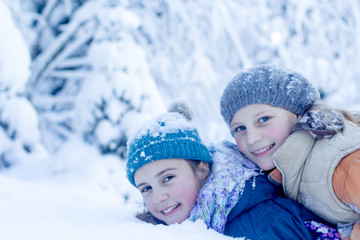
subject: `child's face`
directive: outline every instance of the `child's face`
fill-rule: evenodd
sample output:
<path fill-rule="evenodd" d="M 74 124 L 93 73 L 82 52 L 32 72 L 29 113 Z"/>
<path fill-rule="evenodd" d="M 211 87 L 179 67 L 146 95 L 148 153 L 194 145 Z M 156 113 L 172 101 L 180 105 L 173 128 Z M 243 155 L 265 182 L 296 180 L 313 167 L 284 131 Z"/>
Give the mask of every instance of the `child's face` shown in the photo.
<path fill-rule="evenodd" d="M 265 104 L 251 104 L 237 111 L 233 118 L 230 126 L 234 134 L 238 149 L 263 170 L 269 170 L 275 167 L 272 158 L 273 153 L 281 146 L 289 135 L 291 131 L 298 119 L 297 115 L 281 107 L 275 107 Z"/>
<path fill-rule="evenodd" d="M 195 205 L 198 192 L 203 183 L 203 179 L 206 177 L 205 172 L 200 170 L 200 168 L 208 169 L 208 164 L 201 161 L 196 170 L 192 168 L 190 164 L 187 160 L 179 159 L 166 159 L 164 160 L 158 160 L 147 164 L 138 169 L 134 176 L 135 182 L 138 189 L 142 195 L 146 206 L 152 215 L 167 224 L 181 223 L 189 217 L 192 209 Z"/>

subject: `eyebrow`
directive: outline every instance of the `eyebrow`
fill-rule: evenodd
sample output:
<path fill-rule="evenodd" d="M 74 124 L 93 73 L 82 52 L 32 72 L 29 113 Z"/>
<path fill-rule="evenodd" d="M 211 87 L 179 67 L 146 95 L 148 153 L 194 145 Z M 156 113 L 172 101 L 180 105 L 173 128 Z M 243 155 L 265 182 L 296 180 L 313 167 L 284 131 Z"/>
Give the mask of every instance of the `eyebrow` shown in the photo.
<path fill-rule="evenodd" d="M 167 168 L 161 171 L 155 175 L 155 178 L 160 176 L 166 172 L 168 171 L 175 170 L 177 169 L 173 167 L 168 167 L 170 168 Z M 135 186 L 138 188 L 142 186 L 147 184 L 145 183 L 141 183 Z"/>
<path fill-rule="evenodd" d="M 263 115 L 267 115 L 271 114 L 267 111 L 269 110 L 262 110 L 260 111 L 254 115 L 254 117 L 258 117 Z"/>

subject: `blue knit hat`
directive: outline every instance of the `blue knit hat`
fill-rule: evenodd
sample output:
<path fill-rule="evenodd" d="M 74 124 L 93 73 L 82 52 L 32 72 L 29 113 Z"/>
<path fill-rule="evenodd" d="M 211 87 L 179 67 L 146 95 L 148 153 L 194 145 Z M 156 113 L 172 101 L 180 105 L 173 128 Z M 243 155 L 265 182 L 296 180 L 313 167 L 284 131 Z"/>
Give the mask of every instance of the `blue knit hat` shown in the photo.
<path fill-rule="evenodd" d="M 168 113 L 162 114 L 137 132 L 133 138 L 129 139 L 128 144 L 127 179 L 128 178 L 131 184 L 135 186 L 134 176 L 136 171 L 145 164 L 158 160 L 165 159 L 178 159 L 197 160 L 211 163 L 210 155 L 207 148 L 202 142 L 196 129 L 190 122 L 192 116 L 190 111 L 187 106 L 179 102 L 172 105 L 172 106 Z"/>
<path fill-rule="evenodd" d="M 319 99 L 320 95 L 317 89 L 304 77 L 298 73 L 273 65 L 259 65 L 242 71 L 235 76 L 227 85 L 222 95 L 220 103 L 221 113 L 226 123 L 230 126 L 233 117 L 237 111 L 248 105 L 258 103 L 271 105 L 275 107 L 281 107 L 301 116 L 308 110 L 315 101 Z"/>

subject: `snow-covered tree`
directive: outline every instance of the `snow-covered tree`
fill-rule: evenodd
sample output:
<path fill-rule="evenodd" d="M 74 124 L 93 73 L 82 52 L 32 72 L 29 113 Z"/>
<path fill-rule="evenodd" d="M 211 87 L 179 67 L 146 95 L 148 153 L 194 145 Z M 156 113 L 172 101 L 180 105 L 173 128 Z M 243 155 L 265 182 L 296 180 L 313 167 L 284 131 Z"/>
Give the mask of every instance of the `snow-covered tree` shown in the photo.
<path fill-rule="evenodd" d="M 26 87 L 25 94 L 34 105 L 39 113 L 41 123 L 40 128 L 44 143 L 50 151 L 54 151 L 65 142 L 72 133 L 81 133 L 86 141 L 97 144 L 104 153 L 111 152 L 117 152 L 123 156 L 128 136 L 137 128 L 133 118 L 146 118 L 147 112 L 157 109 L 158 113 L 164 110 L 163 101 L 148 68 L 146 56 L 142 48 L 136 44 L 133 33 L 139 27 L 140 21 L 136 15 L 126 9 L 127 2 L 101 1 L 18 1 L 18 6 L 13 2 L 12 9 L 17 9 L 22 4 L 28 8 L 22 10 L 27 17 L 19 19 L 19 23 L 25 34 L 30 35 L 28 45 L 32 53 L 32 73 Z"/>
<path fill-rule="evenodd" d="M 41 143 L 39 127 L 38 116 L 32 104 L 23 95 L 26 83 L 30 75 L 30 56 L 23 38 L 21 34 L 15 25 L 11 15 L 6 6 L 0 0 L 0 14 L 2 20 L 0 24 L 0 31 L 4 33 L 0 39 L 0 143 L 0 171 L 3 167 L 7 167 L 21 160 L 26 160 L 32 157 L 41 157 L 46 156 L 47 152 Z"/>
<path fill-rule="evenodd" d="M 204 138 L 209 141 L 216 141 L 230 136 L 219 114 L 219 98 L 226 82 L 242 68 L 261 63 L 277 63 L 301 72 L 324 92 L 324 100 L 339 107 L 358 108 L 360 84 L 357 80 L 360 72 L 357 66 L 359 60 L 360 4 L 358 0 L 341 1 L 309 0 L 304 1 L 286 0 L 275 1 L 269 0 L 250 1 L 228 0 L 195 1 L 179 0 L 64 0 L 60 1 L 48 0 L 4 0 L 9 8 L 27 44 L 31 58 L 31 74 L 22 92 L 37 111 L 42 141 L 50 152 L 56 151 L 73 133 L 82 135 L 86 141 L 96 144 L 104 153 L 113 152 L 123 156 L 127 139 L 142 121 L 163 111 L 172 98 L 180 96 L 189 100 L 195 113 L 194 120 Z M 346 98 L 339 97 L 346 94 Z"/>

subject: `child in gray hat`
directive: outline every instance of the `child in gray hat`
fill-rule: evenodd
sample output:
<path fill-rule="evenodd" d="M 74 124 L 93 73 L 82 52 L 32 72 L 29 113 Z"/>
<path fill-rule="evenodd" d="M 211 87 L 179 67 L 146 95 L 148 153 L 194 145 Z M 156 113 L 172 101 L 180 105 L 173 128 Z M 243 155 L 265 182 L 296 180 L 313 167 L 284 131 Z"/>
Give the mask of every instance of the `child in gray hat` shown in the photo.
<path fill-rule="evenodd" d="M 349 237 L 352 230 L 351 239 L 360 239 L 360 126 L 359 119 L 344 110 L 336 111 L 325 105 L 318 102 L 320 96 L 318 90 L 304 77 L 298 73 L 273 65 L 259 65 L 242 71 L 229 82 L 224 91 L 221 98 L 221 113 L 236 141 L 238 149 L 267 173 L 270 181 L 281 184 L 286 195 L 302 204 L 319 216 L 333 224 L 338 224 L 343 237 Z"/>

